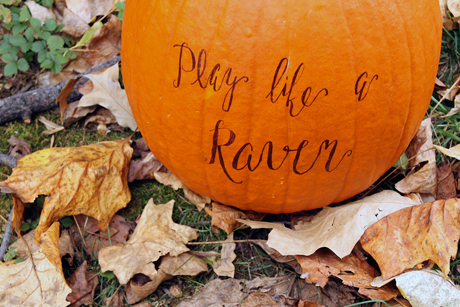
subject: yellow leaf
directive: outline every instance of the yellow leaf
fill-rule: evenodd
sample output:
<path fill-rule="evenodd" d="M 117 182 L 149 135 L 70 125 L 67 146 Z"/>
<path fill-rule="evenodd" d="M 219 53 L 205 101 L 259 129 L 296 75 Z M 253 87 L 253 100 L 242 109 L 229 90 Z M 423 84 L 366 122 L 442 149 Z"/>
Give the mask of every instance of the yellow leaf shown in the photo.
<path fill-rule="evenodd" d="M 23 158 L 17 162 L 17 167 L 13 169 L 13 174 L 5 181 L 0 183 L 0 190 L 10 193 L 15 192 L 24 202 L 33 202 L 39 194 L 47 195 L 36 232 L 36 238 L 38 243 L 41 234 L 55 221 L 64 216 L 83 214 L 93 217 L 99 221 L 99 229 L 105 230 L 113 215 L 120 209 L 126 206 L 131 197 L 127 182 L 127 174 L 132 153 L 132 149 L 129 145 L 129 139 L 103 142 L 96 144 L 74 148 L 52 148 L 36 152 Z"/>
<path fill-rule="evenodd" d="M 0 263 L 0 301 L 3 306 L 39 306 L 43 307 L 66 306 L 71 304 L 65 300 L 71 290 L 66 283 L 62 270 L 57 240 L 59 231 L 59 223 L 55 223 L 42 238 L 42 243 L 39 250 L 33 254 L 23 262 L 16 264 L 10 264 Z"/>
<path fill-rule="evenodd" d="M 452 157 L 456 159 L 460 160 L 460 145 L 458 145 L 448 149 L 441 146 L 435 145 L 433 146 L 436 148 L 445 155 Z"/>

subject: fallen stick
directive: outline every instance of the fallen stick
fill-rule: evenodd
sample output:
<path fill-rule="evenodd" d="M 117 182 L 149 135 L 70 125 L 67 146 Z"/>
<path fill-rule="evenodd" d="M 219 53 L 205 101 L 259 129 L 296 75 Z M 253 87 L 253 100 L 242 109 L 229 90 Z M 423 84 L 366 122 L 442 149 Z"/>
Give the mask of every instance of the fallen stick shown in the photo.
<path fill-rule="evenodd" d="M 65 85 L 67 84 L 68 79 L 57 84 L 48 86 L 11 96 L 4 99 L 0 100 L 0 125 L 4 124 L 13 120 L 20 118 L 24 120 L 24 122 L 29 123 L 33 114 L 45 111 L 53 108 L 57 106 L 56 99 Z M 111 66 L 120 61 L 120 55 L 110 60 L 95 66 L 88 70 L 77 76 L 82 76 Z M 68 101 L 72 102 L 78 100 L 82 96 L 75 88 L 68 97 Z"/>
<path fill-rule="evenodd" d="M 4 255 L 8 247 L 11 237 L 12 233 L 11 226 L 13 211 L 13 207 L 10 212 L 5 232 L 0 248 L 0 261 L 4 261 Z M 2 153 L 0 153 L 0 164 L 3 164 L 12 168 L 16 167 L 16 163 L 18 159 Z"/>

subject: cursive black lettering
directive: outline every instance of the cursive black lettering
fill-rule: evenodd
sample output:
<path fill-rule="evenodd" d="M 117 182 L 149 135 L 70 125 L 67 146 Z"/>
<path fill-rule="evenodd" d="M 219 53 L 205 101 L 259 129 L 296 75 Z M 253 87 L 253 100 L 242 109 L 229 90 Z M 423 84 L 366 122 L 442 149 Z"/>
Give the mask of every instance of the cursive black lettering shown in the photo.
<path fill-rule="evenodd" d="M 370 89 L 371 84 L 374 80 L 378 80 L 378 75 L 376 74 L 372 77 L 370 81 L 365 80 L 369 77 L 367 72 L 363 72 L 358 78 L 355 84 L 355 93 L 358 97 L 358 101 L 361 101 L 365 99 Z M 361 79 L 363 79 L 362 83 L 361 84 Z"/>

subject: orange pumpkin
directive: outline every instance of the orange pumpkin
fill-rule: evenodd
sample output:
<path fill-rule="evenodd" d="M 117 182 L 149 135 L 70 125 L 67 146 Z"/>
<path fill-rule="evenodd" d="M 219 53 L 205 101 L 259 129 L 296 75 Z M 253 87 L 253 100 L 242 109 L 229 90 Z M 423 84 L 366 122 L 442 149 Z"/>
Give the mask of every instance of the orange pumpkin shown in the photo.
<path fill-rule="evenodd" d="M 173 0 L 127 1 L 124 18 L 122 45 L 122 67 L 124 82 L 133 112 L 140 130 L 156 157 L 191 189 L 222 203 L 248 210 L 275 213 L 313 209 L 344 200 L 364 190 L 389 169 L 404 151 L 415 133 L 427 109 L 434 84 L 440 52 L 441 34 L 441 19 L 438 1 L 434 0 L 214 0 L 177 1 Z"/>

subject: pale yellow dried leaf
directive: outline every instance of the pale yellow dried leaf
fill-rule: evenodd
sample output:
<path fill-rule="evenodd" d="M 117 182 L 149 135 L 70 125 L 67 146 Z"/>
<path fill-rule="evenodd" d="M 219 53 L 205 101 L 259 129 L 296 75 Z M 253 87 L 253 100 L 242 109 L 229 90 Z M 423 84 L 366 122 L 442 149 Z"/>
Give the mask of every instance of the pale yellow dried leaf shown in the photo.
<path fill-rule="evenodd" d="M 406 194 L 414 192 L 417 193 L 425 193 L 434 196 L 436 195 L 437 176 L 436 175 L 436 155 L 433 149 L 431 125 L 431 119 L 427 117 L 421 124 L 408 149 L 408 158 L 414 158 L 409 161 L 410 165 L 413 169 L 422 163 L 427 163 L 417 171 L 413 170 L 407 175 L 407 177 L 398 182 L 395 186 L 398 191 Z"/>
<path fill-rule="evenodd" d="M 159 172 L 153 172 L 154 176 L 157 181 L 163 184 L 171 187 L 175 190 L 179 189 L 183 189 L 185 197 L 191 201 L 197 208 L 200 212 L 204 208 L 206 204 L 211 202 L 211 199 L 208 197 L 200 195 L 194 192 L 184 185 L 175 175 L 171 173 Z"/>
<path fill-rule="evenodd" d="M 234 252 L 236 245 L 235 243 L 231 243 L 234 237 L 232 232 L 228 237 L 226 241 L 229 241 L 229 243 L 222 243 L 221 255 L 220 259 L 212 265 L 214 272 L 219 276 L 224 276 L 234 278 L 235 272 L 235 268 L 232 262 L 236 259 L 236 255 Z"/>
<path fill-rule="evenodd" d="M 66 4 L 68 9 L 78 16 L 87 23 L 94 21 L 95 17 L 99 15 L 105 15 L 114 5 L 118 1 L 112 0 L 66 0 Z"/>
<path fill-rule="evenodd" d="M 10 264 L 0 263 L 0 302 L 1 306 L 38 306 L 45 307 L 66 306 L 71 304 L 65 300 L 71 290 L 67 285 L 62 271 L 62 267 L 60 259 L 57 239 L 59 231 L 59 223 L 55 223 L 43 237 L 40 249 L 34 253 L 23 262 L 16 264 Z"/>
<path fill-rule="evenodd" d="M 452 18 L 454 21 L 458 21 L 460 18 L 460 1 L 458 0 L 447 0 L 447 5 L 448 9 L 452 16 Z"/>
<path fill-rule="evenodd" d="M 276 250 L 283 255 L 302 255 L 307 256 L 312 254 L 320 248 L 326 247 L 333 251 L 336 255 L 342 258 L 350 254 L 356 244 L 366 229 L 379 220 L 390 214 L 403 208 L 410 207 L 416 204 L 411 199 L 404 197 L 393 191 L 383 191 L 381 192 L 357 201 L 342 206 L 334 207 L 326 207 L 308 223 L 299 224 L 297 229 L 290 229 L 281 224 L 243 220 L 238 220 L 252 228 L 273 228 L 268 237 L 267 245 Z"/>
<path fill-rule="evenodd" d="M 454 99 L 454 107 L 444 116 L 442 117 L 446 118 L 454 115 L 460 112 L 460 96 L 458 95 L 456 95 Z"/>
<path fill-rule="evenodd" d="M 122 89 L 119 83 L 119 72 L 118 63 L 117 63 L 100 74 L 89 74 L 84 76 L 92 81 L 93 85 L 93 89 L 90 93 L 83 96 L 80 100 L 79 107 L 86 107 L 95 105 L 99 105 L 111 111 L 111 112 L 116 118 L 120 126 L 127 127 L 134 131 L 138 128 L 131 110 L 125 90 Z"/>
<path fill-rule="evenodd" d="M 132 153 L 132 149 L 129 145 L 129 139 L 103 142 L 87 146 L 45 149 L 34 153 L 23 158 L 17 162 L 17 167 L 13 169 L 13 174 L 5 181 L 0 183 L 0 189 L 4 192 L 15 192 L 24 202 L 33 202 L 38 195 L 48 195 L 45 201 L 40 218 L 39 225 L 36 230 L 36 236 L 38 241 L 40 234 L 44 231 L 55 221 L 64 216 L 83 214 L 96 218 L 99 222 L 99 228 L 104 231 L 112 217 L 117 211 L 126 206 L 130 200 L 131 196 L 127 182 L 127 174 Z"/>
<path fill-rule="evenodd" d="M 77 38 L 82 36 L 90 27 L 86 22 L 76 15 L 70 10 L 68 8 L 64 8 L 62 17 L 56 10 L 56 19 L 59 24 L 63 24 L 65 25 L 61 32 L 65 33 Z"/>
<path fill-rule="evenodd" d="M 203 260 L 195 256 L 194 254 L 185 252 L 175 257 L 168 255 L 163 256 L 160 264 L 158 268 L 162 270 L 167 274 L 175 276 L 177 275 L 186 276 L 195 276 L 203 272 L 208 272 L 207 263 Z"/>
<path fill-rule="evenodd" d="M 126 243 L 104 248 L 99 251 L 99 261 L 102 272 L 109 271 L 113 271 L 121 284 L 127 284 L 131 277 L 137 273 L 141 273 L 153 278 L 156 274 L 156 270 L 153 262 L 158 260 L 162 256 L 168 254 L 172 256 L 177 256 L 189 250 L 185 244 L 198 237 L 196 231 L 190 227 L 177 224 L 172 221 L 173 200 L 164 205 L 154 205 L 152 198 L 145 207 L 137 226 L 131 237 Z"/>
<path fill-rule="evenodd" d="M 436 148 L 445 155 L 452 157 L 456 159 L 460 160 L 460 145 L 458 145 L 448 149 L 441 146 L 435 145 L 433 146 Z"/>
<path fill-rule="evenodd" d="M 381 286 L 393 280 L 396 280 L 396 284 L 403 296 L 414 306 L 421 307 L 444 306 L 456 307 L 460 301 L 460 291 L 449 278 L 445 279 L 443 274 L 432 270 L 413 270 L 383 281 L 381 277 L 377 277 L 372 284 L 376 286 Z"/>
<path fill-rule="evenodd" d="M 39 115 L 38 120 L 44 124 L 47 130 L 42 133 L 49 135 L 57 132 L 61 131 L 65 129 L 64 126 L 59 125 L 46 119 L 45 117 Z"/>

